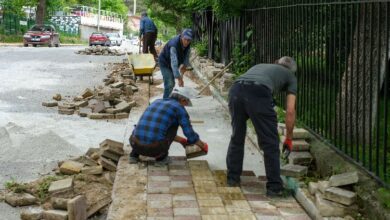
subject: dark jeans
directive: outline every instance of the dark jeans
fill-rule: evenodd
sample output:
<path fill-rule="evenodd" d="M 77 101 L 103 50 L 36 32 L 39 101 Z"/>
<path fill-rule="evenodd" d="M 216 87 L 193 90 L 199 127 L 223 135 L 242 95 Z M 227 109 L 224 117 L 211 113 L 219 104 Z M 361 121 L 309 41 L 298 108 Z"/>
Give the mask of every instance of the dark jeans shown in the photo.
<path fill-rule="evenodd" d="M 264 153 L 264 158 L 267 180 L 267 190 L 278 191 L 283 188 L 282 181 L 280 175 L 280 154 L 277 127 L 277 115 L 273 108 L 273 99 L 270 89 L 262 85 L 259 85 L 252 82 L 235 82 L 229 92 L 229 109 L 232 120 L 231 122 L 232 128 L 232 134 L 226 158 L 228 172 L 227 175 L 228 179 L 239 183 L 243 167 L 244 149 L 247 125 L 246 124 L 248 119 L 252 120 L 261 148 Z"/>
<path fill-rule="evenodd" d="M 145 145 L 137 143 L 138 142 L 136 138 L 132 136 L 130 138 L 130 144 L 132 147 L 132 151 L 130 154 L 131 157 L 135 157 L 137 158 L 141 155 L 151 157 L 155 157 L 157 161 L 158 160 L 164 159 L 168 154 L 169 149 L 177 134 L 178 126 L 173 126 L 168 129 L 167 133 L 166 138 L 165 140 Z"/>
<path fill-rule="evenodd" d="M 145 33 L 143 37 L 143 53 L 152 53 L 155 59 L 156 61 L 157 59 L 157 53 L 155 49 L 155 44 L 157 37 L 157 33 L 153 32 L 147 32 L 149 33 Z"/>

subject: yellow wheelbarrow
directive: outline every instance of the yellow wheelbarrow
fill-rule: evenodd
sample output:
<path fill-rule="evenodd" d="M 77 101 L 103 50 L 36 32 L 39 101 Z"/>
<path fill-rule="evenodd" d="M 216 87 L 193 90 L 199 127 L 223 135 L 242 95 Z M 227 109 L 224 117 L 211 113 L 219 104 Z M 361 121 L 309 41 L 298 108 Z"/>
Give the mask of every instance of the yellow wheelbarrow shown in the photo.
<path fill-rule="evenodd" d="M 153 72 L 156 66 L 156 63 L 152 54 L 130 54 L 132 55 L 128 55 L 129 64 L 130 66 L 133 70 L 135 77 L 136 81 L 138 77 L 139 77 L 142 81 L 144 76 L 149 77 L 149 83 L 153 85 Z"/>

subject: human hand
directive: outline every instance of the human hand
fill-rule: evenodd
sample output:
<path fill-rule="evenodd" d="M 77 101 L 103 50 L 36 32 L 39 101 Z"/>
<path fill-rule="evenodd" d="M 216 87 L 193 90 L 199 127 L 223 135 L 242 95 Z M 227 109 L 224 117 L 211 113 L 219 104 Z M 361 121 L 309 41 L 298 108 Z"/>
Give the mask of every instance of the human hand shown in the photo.
<path fill-rule="evenodd" d="M 200 140 L 195 144 L 198 146 L 205 152 L 207 153 L 208 151 L 208 144 L 207 143 Z"/>
<path fill-rule="evenodd" d="M 178 79 L 178 83 L 179 87 L 184 87 L 184 82 L 182 77 L 181 77 L 179 78 Z"/>
<path fill-rule="evenodd" d="M 179 68 L 180 73 L 183 75 L 186 71 L 186 67 L 183 65 L 182 64 Z"/>
<path fill-rule="evenodd" d="M 178 140 L 178 142 L 185 148 L 188 144 L 189 146 L 188 141 L 186 138 L 181 138 L 181 136 Z"/>
<path fill-rule="evenodd" d="M 291 154 L 292 148 L 292 140 L 290 138 L 286 138 L 283 144 L 283 159 L 288 159 L 290 152 Z"/>

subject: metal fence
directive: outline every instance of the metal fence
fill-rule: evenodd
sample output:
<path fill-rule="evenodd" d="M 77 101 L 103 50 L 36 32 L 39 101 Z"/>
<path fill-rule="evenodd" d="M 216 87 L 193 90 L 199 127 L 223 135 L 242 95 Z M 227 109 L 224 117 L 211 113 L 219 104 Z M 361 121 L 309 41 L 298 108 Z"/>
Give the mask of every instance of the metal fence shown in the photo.
<path fill-rule="evenodd" d="M 389 39 L 390 2 L 385 0 L 356 1 L 306 0 L 284 0 L 280 1 L 264 1 L 267 7 L 244 10 L 241 16 L 225 20 L 218 20 L 211 11 L 204 11 L 193 15 L 196 39 L 208 39 L 208 57 L 227 63 L 232 57 L 232 51 L 236 44 L 245 41 L 246 28 L 250 27 L 254 32 L 246 48 L 241 49 L 243 54 L 255 48 L 255 63 L 271 63 L 281 56 L 287 55 L 295 58 L 299 68 L 296 74 L 299 83 L 297 114 L 299 121 L 331 145 L 342 155 L 365 169 L 376 179 L 388 186 L 390 178 L 389 117 Z M 284 105 L 283 95 L 278 95 L 279 104 Z"/>

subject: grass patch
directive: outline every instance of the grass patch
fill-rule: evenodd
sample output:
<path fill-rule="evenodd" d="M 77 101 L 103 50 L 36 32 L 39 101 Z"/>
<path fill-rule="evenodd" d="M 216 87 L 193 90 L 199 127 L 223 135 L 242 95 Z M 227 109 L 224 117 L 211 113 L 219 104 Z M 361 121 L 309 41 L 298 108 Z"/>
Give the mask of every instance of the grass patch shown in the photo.
<path fill-rule="evenodd" d="M 27 188 L 28 188 L 26 184 L 22 183 L 20 183 L 16 182 L 16 180 L 12 178 L 11 180 L 7 181 L 4 185 L 6 189 L 16 193 L 21 193 L 26 192 Z"/>
<path fill-rule="evenodd" d="M 55 176 L 48 176 L 44 178 L 40 181 L 40 182 L 37 187 L 37 192 L 38 198 L 39 198 L 41 202 L 46 200 L 46 199 L 48 196 L 48 190 L 51 183 L 60 179 L 61 179 L 61 177 Z"/>
<path fill-rule="evenodd" d="M 380 202 L 388 209 L 390 209 L 390 190 L 388 189 L 383 188 L 379 188 L 377 192 L 378 197 Z"/>
<path fill-rule="evenodd" d="M 60 40 L 61 44 L 87 44 L 87 42 L 80 39 L 80 38 L 77 34 L 76 36 L 74 35 L 69 35 L 61 34 L 60 36 Z"/>
<path fill-rule="evenodd" d="M 23 41 L 23 36 L 21 35 L 6 35 L 0 34 L 0 42 L 5 43 L 22 43 Z"/>

